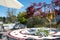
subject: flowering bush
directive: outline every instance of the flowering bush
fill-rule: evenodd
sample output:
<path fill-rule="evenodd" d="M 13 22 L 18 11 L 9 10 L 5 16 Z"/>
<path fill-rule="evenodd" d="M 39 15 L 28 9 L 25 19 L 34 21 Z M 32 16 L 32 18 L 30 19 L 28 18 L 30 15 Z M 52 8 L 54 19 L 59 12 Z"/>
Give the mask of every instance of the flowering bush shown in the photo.
<path fill-rule="evenodd" d="M 41 29 L 36 30 L 36 34 L 34 35 L 43 36 L 48 36 L 49 35 L 49 31 L 48 30 L 44 30 L 43 28 Z"/>

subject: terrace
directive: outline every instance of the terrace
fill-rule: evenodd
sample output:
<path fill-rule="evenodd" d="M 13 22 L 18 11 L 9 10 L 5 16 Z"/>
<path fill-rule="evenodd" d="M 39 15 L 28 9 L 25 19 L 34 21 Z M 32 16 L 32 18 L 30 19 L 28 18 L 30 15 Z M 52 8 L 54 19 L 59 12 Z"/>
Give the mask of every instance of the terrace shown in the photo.
<path fill-rule="evenodd" d="M 60 1 L 58 0 L 43 0 L 37 1 L 39 0 L 31 1 L 33 0 L 29 1 L 31 0 L 27 0 L 27 2 L 24 0 L 19 1 L 21 0 L 1 0 L 0 3 L 0 7 L 1 5 L 0 9 L 1 7 L 0 12 L 1 13 L 4 13 L 3 15 L 1 14 L 0 17 L 0 40 L 60 40 Z M 2 16 L 4 15 L 6 16 Z M 30 3 L 32 4 L 29 4 Z"/>

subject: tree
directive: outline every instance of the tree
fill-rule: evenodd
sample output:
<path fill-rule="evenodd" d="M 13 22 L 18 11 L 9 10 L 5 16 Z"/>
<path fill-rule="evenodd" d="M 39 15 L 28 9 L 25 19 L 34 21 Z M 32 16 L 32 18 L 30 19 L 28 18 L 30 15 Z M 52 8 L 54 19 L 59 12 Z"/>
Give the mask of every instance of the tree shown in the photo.
<path fill-rule="evenodd" d="M 60 15 L 60 4 L 60 0 L 52 0 L 52 5 L 53 3 L 54 8 L 58 7 L 59 9 L 55 9 L 55 12 L 56 15 Z"/>
<path fill-rule="evenodd" d="M 52 0 L 52 1 L 56 6 L 60 6 L 60 0 Z"/>
<path fill-rule="evenodd" d="M 4 20 L 3 19 L 3 17 L 0 17 L 0 21 Z"/>
<path fill-rule="evenodd" d="M 15 11 L 16 13 L 15 9 L 12 9 L 8 8 L 7 13 L 7 22 L 15 22 L 17 18 L 15 15 Z"/>
<path fill-rule="evenodd" d="M 17 21 L 17 17 L 14 15 L 12 15 L 11 18 L 11 22 L 13 22 L 13 23 Z"/>
<path fill-rule="evenodd" d="M 3 17 L 3 21 L 5 24 L 6 19 L 7 18 Z"/>
<path fill-rule="evenodd" d="M 27 13 L 25 12 L 20 12 L 17 17 L 18 21 L 23 24 L 26 24 L 27 22 L 28 16 L 27 18 Z"/>

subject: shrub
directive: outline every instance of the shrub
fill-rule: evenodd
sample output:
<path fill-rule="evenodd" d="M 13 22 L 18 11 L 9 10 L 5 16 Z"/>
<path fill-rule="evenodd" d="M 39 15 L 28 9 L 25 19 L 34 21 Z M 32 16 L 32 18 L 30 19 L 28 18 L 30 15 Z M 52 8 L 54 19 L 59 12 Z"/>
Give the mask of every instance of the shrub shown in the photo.
<path fill-rule="evenodd" d="M 44 27 L 45 25 L 45 21 L 43 19 L 36 17 L 32 17 L 30 18 L 29 18 L 27 22 L 27 26 L 28 28 L 35 27 Z"/>

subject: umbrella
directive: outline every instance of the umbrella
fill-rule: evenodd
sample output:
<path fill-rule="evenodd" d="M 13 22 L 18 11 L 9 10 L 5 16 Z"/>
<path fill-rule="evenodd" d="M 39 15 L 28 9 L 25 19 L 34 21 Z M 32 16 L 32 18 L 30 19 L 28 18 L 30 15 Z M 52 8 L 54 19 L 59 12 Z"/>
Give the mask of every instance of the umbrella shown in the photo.
<path fill-rule="evenodd" d="M 10 8 L 20 9 L 20 8 L 24 6 L 19 2 L 16 0 L 0 0 L 0 5 L 3 6 Z"/>

